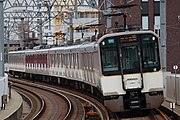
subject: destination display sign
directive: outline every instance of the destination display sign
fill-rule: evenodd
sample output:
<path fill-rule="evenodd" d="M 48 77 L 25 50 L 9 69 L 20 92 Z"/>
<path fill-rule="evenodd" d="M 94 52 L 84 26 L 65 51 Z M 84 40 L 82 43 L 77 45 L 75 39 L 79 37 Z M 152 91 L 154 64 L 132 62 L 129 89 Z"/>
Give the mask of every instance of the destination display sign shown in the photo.
<path fill-rule="evenodd" d="M 135 35 L 127 35 L 125 36 L 120 36 L 120 43 L 132 42 L 137 41 L 137 36 Z"/>

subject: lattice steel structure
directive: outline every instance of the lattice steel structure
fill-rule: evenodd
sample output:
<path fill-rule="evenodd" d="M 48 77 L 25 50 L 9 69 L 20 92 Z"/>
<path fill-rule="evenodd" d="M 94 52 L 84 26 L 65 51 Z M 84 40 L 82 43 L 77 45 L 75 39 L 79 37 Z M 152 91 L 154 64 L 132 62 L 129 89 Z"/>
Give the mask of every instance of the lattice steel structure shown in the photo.
<path fill-rule="evenodd" d="M 5 38 L 8 39 L 17 39 L 17 33 L 20 40 L 21 38 L 21 47 L 26 46 L 28 46 L 27 45 L 26 41 L 29 44 L 33 44 L 28 42 L 31 42 L 35 39 L 39 39 L 41 44 L 43 43 L 42 38 L 45 37 L 42 30 L 44 26 L 48 26 L 48 29 L 51 30 L 51 28 L 52 20 L 58 16 L 62 16 L 64 15 L 62 11 L 66 8 L 68 12 L 70 7 L 71 8 L 71 12 L 75 13 L 74 17 L 77 17 L 77 12 L 78 6 L 85 2 L 87 3 L 86 5 L 97 8 L 97 4 L 95 0 L 74 0 L 76 1 L 70 0 L 5 0 L 4 3 L 4 24 L 6 28 Z M 34 33 L 38 33 L 38 38 L 34 37 Z M 66 22 L 70 24 L 68 20 Z M 29 34 L 33 34 L 30 37 Z M 56 6 L 56 9 L 53 8 Z M 31 39 L 32 41 L 28 41 Z M 57 8 L 58 5 L 58 10 Z"/>

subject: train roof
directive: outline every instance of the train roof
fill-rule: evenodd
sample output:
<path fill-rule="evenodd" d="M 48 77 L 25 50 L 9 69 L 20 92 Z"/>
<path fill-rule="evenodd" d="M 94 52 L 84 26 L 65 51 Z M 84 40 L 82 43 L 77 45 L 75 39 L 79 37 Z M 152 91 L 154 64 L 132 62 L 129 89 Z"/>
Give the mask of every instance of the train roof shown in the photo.
<path fill-rule="evenodd" d="M 112 33 L 106 34 L 103 36 L 98 40 L 97 41 L 98 44 L 104 39 L 108 37 L 112 37 L 124 35 L 138 34 L 143 34 L 150 33 L 156 36 L 157 38 L 158 36 L 158 35 L 152 31 L 148 31 L 150 30 L 146 31 L 128 31 L 122 32 Z"/>
<path fill-rule="evenodd" d="M 24 50 L 22 51 L 10 51 L 9 54 L 13 54 L 18 53 L 16 54 L 20 53 L 24 53 L 26 51 Z"/>
<path fill-rule="evenodd" d="M 67 46 L 58 47 L 52 48 L 51 47 L 50 51 L 63 50 L 74 50 L 83 48 L 87 47 L 91 47 L 94 46 L 95 42 L 87 42 L 85 43 L 77 45 Z"/>
<path fill-rule="evenodd" d="M 10 51 L 9 54 L 20 53 L 24 53 L 24 52 L 28 53 L 41 52 L 45 53 L 49 51 L 58 51 L 56 50 L 60 51 L 63 50 L 61 51 L 66 50 L 77 50 L 75 49 L 79 50 L 77 49 L 85 50 L 83 49 L 88 48 L 87 50 L 92 48 L 97 44 L 98 44 L 104 39 L 108 37 L 111 37 L 124 35 L 137 34 L 141 34 L 150 33 L 158 37 L 159 36 L 152 31 L 124 31 L 126 32 L 111 33 L 103 35 L 101 38 L 94 42 L 87 41 L 81 44 L 76 45 L 66 46 L 55 47 L 40 49 L 29 49 L 17 51 Z"/>
<path fill-rule="evenodd" d="M 94 46 L 95 42 L 91 42 L 84 44 L 80 47 L 82 48 L 86 47 L 90 47 Z"/>
<path fill-rule="evenodd" d="M 54 47 L 49 49 L 50 51 L 63 50 L 66 48 L 63 46 L 59 47 Z"/>

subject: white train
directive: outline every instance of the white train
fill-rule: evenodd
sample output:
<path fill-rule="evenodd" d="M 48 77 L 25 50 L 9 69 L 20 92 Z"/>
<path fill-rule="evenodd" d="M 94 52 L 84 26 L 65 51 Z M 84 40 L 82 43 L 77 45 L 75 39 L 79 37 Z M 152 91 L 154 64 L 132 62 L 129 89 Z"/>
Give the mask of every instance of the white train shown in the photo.
<path fill-rule="evenodd" d="M 93 42 L 88 42 L 78 45 L 58 47 L 46 49 L 30 50 L 15 51 L 9 52 L 9 73 L 15 76 L 24 77 L 36 80 L 58 84 L 64 86 L 72 87 L 77 90 L 86 92 L 94 95 L 99 98 L 103 99 L 104 105 L 108 107 L 111 111 L 116 112 L 126 111 L 134 109 L 147 109 L 156 108 L 160 106 L 164 99 L 163 94 L 163 75 L 161 65 L 161 61 L 159 45 L 159 38 L 154 32 L 150 31 L 134 31 L 132 32 L 124 32 L 107 34 L 103 36 L 99 39 Z"/>

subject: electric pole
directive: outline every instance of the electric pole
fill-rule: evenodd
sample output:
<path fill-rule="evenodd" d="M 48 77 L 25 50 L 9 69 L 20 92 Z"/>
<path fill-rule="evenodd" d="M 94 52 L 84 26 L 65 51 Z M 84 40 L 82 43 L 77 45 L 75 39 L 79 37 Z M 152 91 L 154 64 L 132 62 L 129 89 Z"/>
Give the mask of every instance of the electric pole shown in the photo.
<path fill-rule="evenodd" d="M 112 16 L 108 16 L 110 17 L 107 17 L 107 28 L 113 27 L 112 26 Z M 111 0 L 108 0 L 107 3 L 107 9 L 109 13 L 113 10 L 109 7 L 113 6 L 111 4 Z"/>
<path fill-rule="evenodd" d="M 73 13 L 71 9 L 70 10 L 68 14 L 69 16 L 69 23 L 70 35 L 70 39 L 71 43 L 73 43 L 74 35 L 73 37 L 74 32 L 73 25 L 73 14 L 71 13 Z"/>
<path fill-rule="evenodd" d="M 160 0 L 160 37 L 161 43 L 162 57 L 162 66 L 164 71 L 167 71 L 167 64 L 166 66 L 167 61 L 166 58 L 167 60 L 166 53 L 166 49 L 167 45 L 166 44 L 166 38 L 167 40 L 166 36 L 167 37 L 166 33 L 167 35 L 166 30 L 166 0 Z"/>
<path fill-rule="evenodd" d="M 25 40 L 25 36 L 24 23 L 24 18 L 21 18 L 21 31 L 20 36 L 21 34 L 20 47 L 22 48 L 26 46 L 24 44 Z"/>
<path fill-rule="evenodd" d="M 4 76 L 4 16 L 3 13 L 4 15 L 3 6 L 3 1 L 5 0 L 0 0 L 0 19 L 1 17 L 0 24 L 0 76 Z"/>

